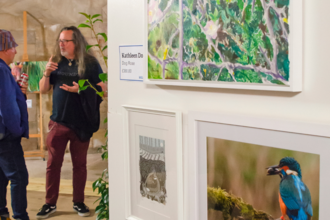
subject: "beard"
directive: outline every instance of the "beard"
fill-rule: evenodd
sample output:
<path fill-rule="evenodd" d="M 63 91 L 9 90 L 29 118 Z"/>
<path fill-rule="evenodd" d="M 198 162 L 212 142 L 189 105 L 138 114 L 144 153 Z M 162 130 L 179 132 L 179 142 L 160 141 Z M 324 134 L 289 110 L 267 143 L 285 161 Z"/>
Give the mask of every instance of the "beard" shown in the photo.
<path fill-rule="evenodd" d="M 64 51 L 61 51 L 61 55 L 65 57 L 68 55 L 68 52 Z"/>

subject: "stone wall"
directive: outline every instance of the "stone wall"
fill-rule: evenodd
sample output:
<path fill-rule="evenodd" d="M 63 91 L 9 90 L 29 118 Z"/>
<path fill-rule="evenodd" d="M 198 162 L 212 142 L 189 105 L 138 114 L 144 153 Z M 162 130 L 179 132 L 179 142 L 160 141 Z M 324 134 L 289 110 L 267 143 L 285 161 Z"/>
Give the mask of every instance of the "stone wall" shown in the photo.
<path fill-rule="evenodd" d="M 23 10 L 28 12 L 27 18 L 28 28 L 27 34 L 28 54 L 30 61 L 43 61 L 48 60 L 51 55 L 57 39 L 59 32 L 63 27 L 72 25 L 77 26 L 87 20 L 84 16 L 78 13 L 81 12 L 92 14 L 101 14 L 101 18 L 104 23 L 99 22 L 95 23 L 95 29 L 97 33 L 102 32 L 107 33 L 107 0 L 73 0 L 69 1 L 59 0 L 55 1 L 49 0 L 37 1 L 39 0 L 2 0 L 0 3 L 0 28 L 11 31 L 18 45 L 15 61 L 21 61 L 23 53 Z M 30 133 L 39 133 L 39 94 L 30 93 L 27 98 L 32 100 L 32 108 L 29 109 L 29 117 Z M 101 123 L 100 130 L 95 133 L 91 141 L 90 147 L 97 148 L 104 144 L 106 140 L 104 136 L 107 126 L 103 122 L 107 115 L 107 98 L 105 98 L 101 105 Z M 43 126 L 44 142 L 47 135 L 49 119 L 52 111 L 52 93 L 42 95 Z M 34 150 L 38 148 L 38 140 L 33 138 L 29 140 L 24 139 L 22 143 L 24 150 Z M 91 30 L 87 28 L 80 29 L 86 38 L 89 44 L 96 44 L 97 41 L 93 37 Z M 105 73 L 107 69 L 101 54 L 97 48 L 92 48 L 101 65 Z M 101 45 L 105 45 L 104 39 L 100 37 Z M 103 52 L 107 56 L 107 49 Z"/>

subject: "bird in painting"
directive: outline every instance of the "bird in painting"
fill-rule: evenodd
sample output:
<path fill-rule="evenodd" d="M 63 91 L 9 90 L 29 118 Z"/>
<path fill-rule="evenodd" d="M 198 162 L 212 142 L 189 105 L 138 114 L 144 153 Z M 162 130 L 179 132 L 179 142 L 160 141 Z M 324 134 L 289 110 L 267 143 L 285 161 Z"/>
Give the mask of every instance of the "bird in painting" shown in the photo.
<path fill-rule="evenodd" d="M 280 219 L 284 220 L 287 215 L 290 220 L 311 220 L 313 215 L 313 211 L 311 201 L 311 197 L 310 192 L 307 186 L 303 183 L 302 179 L 302 175 L 300 165 L 294 158 L 290 157 L 286 157 L 281 159 L 279 165 L 272 166 L 267 168 L 267 175 L 280 175 L 281 179 L 279 187 L 279 202 L 282 215 Z"/>

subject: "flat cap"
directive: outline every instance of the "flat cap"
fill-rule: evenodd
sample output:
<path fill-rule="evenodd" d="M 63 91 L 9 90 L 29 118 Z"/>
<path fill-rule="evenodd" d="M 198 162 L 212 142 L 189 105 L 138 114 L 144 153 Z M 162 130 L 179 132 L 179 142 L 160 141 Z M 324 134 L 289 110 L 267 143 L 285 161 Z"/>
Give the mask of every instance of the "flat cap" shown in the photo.
<path fill-rule="evenodd" d="M 12 32 L 10 32 L 6 30 L 0 29 L 0 51 L 3 51 L 9 49 L 13 47 L 17 47 L 18 45 L 15 41 L 11 33 Z"/>

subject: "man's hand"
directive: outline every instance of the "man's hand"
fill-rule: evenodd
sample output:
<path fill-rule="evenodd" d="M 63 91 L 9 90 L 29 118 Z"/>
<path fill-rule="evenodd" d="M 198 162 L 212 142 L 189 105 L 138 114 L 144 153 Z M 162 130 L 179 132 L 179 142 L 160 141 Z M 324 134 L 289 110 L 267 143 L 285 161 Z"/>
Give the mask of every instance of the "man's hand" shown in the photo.
<path fill-rule="evenodd" d="M 18 65 L 17 67 L 14 63 L 15 66 L 11 69 L 11 72 L 16 81 L 18 80 L 18 77 L 20 77 L 20 69 Z"/>
<path fill-rule="evenodd" d="M 26 95 L 27 90 L 28 86 L 28 82 L 26 82 L 22 85 L 21 90 L 24 95 Z"/>
<path fill-rule="evenodd" d="M 58 69 L 58 64 L 54 62 L 52 62 L 52 57 L 54 56 L 51 56 L 48 63 L 47 62 L 45 73 L 46 76 L 50 76 L 51 72 L 56 71 L 54 70 Z"/>
<path fill-rule="evenodd" d="M 69 86 L 65 84 L 63 84 L 63 85 L 58 88 L 60 88 L 66 91 L 74 93 L 78 93 L 79 87 L 78 83 L 74 82 L 73 81 L 73 86 Z"/>
<path fill-rule="evenodd" d="M 104 92 L 103 98 L 109 97 L 108 96 L 107 84 L 106 84 L 102 82 L 98 83 L 97 85 L 101 87 L 103 92 Z"/>

